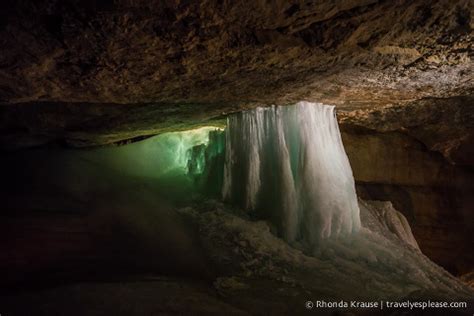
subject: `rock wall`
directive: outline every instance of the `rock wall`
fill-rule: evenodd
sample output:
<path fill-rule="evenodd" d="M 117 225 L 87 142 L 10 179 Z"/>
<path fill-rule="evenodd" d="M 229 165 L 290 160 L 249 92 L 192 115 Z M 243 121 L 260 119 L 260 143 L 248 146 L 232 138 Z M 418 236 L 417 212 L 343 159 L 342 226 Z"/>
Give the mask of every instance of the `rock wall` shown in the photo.
<path fill-rule="evenodd" d="M 344 144 L 355 176 L 359 196 L 365 199 L 388 200 L 407 217 L 422 251 L 434 261 L 456 274 L 468 273 L 474 266 L 474 259 L 471 250 L 474 245 L 474 240 L 471 233 L 474 228 L 474 213 L 472 207 L 474 203 L 474 185 L 472 181 L 474 173 L 470 166 L 456 165 L 451 162 L 439 152 L 432 150 L 420 140 L 412 136 L 410 128 L 386 130 L 368 129 L 358 129 L 353 125 L 347 123 L 352 120 L 344 120 L 341 127 Z M 407 126 L 399 114 L 392 122 L 401 126 Z M 449 136 L 432 133 L 431 140 Z M 377 123 L 386 128 L 391 125 L 390 120 Z M 430 125 L 425 123 L 416 127 L 428 129 Z M 448 127 L 439 122 L 440 131 Z M 410 117 L 415 121 L 419 117 Z M 462 127 L 458 125 L 453 130 Z"/>

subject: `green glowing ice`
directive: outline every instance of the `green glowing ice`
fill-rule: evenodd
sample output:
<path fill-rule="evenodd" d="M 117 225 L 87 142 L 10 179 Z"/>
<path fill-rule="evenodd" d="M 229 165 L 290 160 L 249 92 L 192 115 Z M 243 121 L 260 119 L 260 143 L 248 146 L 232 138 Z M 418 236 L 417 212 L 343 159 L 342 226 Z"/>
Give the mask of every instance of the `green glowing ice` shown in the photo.
<path fill-rule="evenodd" d="M 104 161 L 108 166 L 117 170 L 131 175 L 150 178 L 160 178 L 172 174 L 187 174 L 188 170 L 188 160 L 192 157 L 191 151 L 198 146 L 205 148 L 209 143 L 209 133 L 218 129 L 214 127 L 203 127 L 196 129 L 187 131 L 167 133 L 155 136 L 142 141 L 119 147 L 113 148 L 102 148 L 95 151 L 94 156 L 88 155 L 89 159 L 96 159 Z"/>
<path fill-rule="evenodd" d="M 216 127 L 204 127 L 180 132 L 165 133 L 137 142 L 121 146 L 90 149 L 33 149 L 11 155 L 12 161 L 25 161 L 23 169 L 14 173 L 18 183 L 26 182 L 30 186 L 36 186 L 35 190 L 43 192 L 59 192 L 70 200 L 74 199 L 85 200 L 107 194 L 130 195 L 145 190 L 153 195 L 159 196 L 172 201 L 184 201 L 196 195 L 209 192 L 215 194 L 223 173 L 209 168 L 223 169 L 223 143 L 218 143 L 224 139 L 222 130 Z M 22 182 L 22 174 L 25 178 Z"/>
<path fill-rule="evenodd" d="M 219 172 L 209 170 L 210 167 L 222 169 L 223 161 L 216 162 L 216 156 L 223 156 L 224 146 L 222 142 L 224 138 L 222 130 L 215 127 L 204 127 L 186 131 L 161 134 L 142 141 L 119 147 L 102 148 L 89 151 L 76 151 L 83 160 L 95 165 L 101 165 L 105 169 L 109 169 L 111 174 L 119 174 L 136 178 L 146 179 L 155 184 L 159 193 L 167 195 L 180 195 L 203 191 L 215 193 L 216 189 L 202 188 L 207 185 L 213 188 L 220 184 Z"/>

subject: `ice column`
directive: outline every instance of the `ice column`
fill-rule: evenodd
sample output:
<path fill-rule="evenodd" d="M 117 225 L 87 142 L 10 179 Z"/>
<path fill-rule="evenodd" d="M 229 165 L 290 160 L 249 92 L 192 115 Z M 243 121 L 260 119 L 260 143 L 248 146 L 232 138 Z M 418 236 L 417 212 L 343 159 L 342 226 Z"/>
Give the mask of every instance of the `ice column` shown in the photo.
<path fill-rule="evenodd" d="M 360 228 L 359 211 L 352 172 L 341 138 L 334 106 L 305 102 L 300 102 L 293 106 L 261 108 L 229 116 L 226 132 L 226 146 L 224 172 L 224 180 L 222 191 L 225 200 L 236 202 L 259 215 L 272 221 L 282 236 L 289 242 L 302 242 L 309 245 L 317 245 L 321 240 L 332 237 L 351 234 Z"/>

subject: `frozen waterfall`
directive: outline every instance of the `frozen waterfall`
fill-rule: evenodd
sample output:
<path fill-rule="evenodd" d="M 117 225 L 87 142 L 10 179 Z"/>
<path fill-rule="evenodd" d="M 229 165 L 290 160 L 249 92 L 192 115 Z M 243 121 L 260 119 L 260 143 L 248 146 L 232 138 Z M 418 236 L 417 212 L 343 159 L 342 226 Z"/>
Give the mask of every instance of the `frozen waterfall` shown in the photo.
<path fill-rule="evenodd" d="M 309 246 L 317 246 L 322 239 L 347 235 L 360 229 L 359 210 L 352 171 L 342 143 L 334 107 L 317 103 L 301 102 L 291 106 L 282 106 L 267 108 L 259 108 L 230 116 L 226 133 L 226 145 L 223 192 L 224 199 L 238 203 L 255 214 L 270 219 L 284 239 L 290 243 L 299 242 Z"/>

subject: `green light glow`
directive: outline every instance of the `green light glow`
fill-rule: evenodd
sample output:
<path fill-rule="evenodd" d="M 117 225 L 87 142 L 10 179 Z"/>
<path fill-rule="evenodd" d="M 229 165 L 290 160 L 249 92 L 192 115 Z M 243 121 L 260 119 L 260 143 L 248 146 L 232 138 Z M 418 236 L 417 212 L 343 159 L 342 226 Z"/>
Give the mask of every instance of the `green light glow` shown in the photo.
<path fill-rule="evenodd" d="M 112 176 L 120 175 L 124 176 L 119 181 L 128 181 L 126 177 L 133 177 L 140 186 L 144 179 L 151 184 L 156 192 L 176 200 L 183 200 L 198 192 L 210 194 L 218 194 L 222 180 L 222 174 L 219 170 L 223 169 L 224 137 L 223 129 L 212 127 L 203 127 L 196 129 L 179 132 L 166 133 L 152 137 L 142 141 L 119 147 L 110 147 L 78 152 L 83 159 L 94 165 L 103 166 L 103 170 L 109 169 Z"/>
<path fill-rule="evenodd" d="M 114 147 L 102 148 L 80 153 L 86 159 L 104 164 L 120 172 L 135 176 L 151 178 L 159 178 L 168 176 L 172 174 L 183 175 L 188 172 L 188 160 L 192 158 L 190 151 L 197 146 L 207 147 L 209 143 L 209 133 L 221 129 L 214 127 L 203 127 L 187 131 L 168 133 L 155 136 L 142 141 L 119 147 Z"/>
<path fill-rule="evenodd" d="M 18 183 L 24 182 L 37 187 L 36 191 L 60 193 L 70 199 L 86 200 L 93 196 L 99 196 L 103 194 L 115 194 L 126 195 L 135 193 L 143 190 L 172 201 L 184 201 L 201 192 L 216 192 L 215 189 L 202 188 L 207 185 L 214 186 L 220 183 L 220 173 L 209 170 L 210 166 L 222 169 L 223 161 L 217 162 L 217 158 L 223 151 L 223 129 L 215 127 L 203 127 L 193 130 L 160 134 L 141 141 L 117 147 L 108 147 L 89 149 L 33 149 L 13 154 L 9 157 L 15 161 L 25 161 L 23 169 L 17 172 L 15 177 Z"/>

